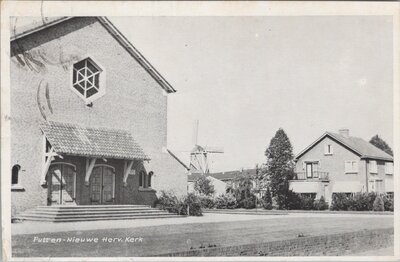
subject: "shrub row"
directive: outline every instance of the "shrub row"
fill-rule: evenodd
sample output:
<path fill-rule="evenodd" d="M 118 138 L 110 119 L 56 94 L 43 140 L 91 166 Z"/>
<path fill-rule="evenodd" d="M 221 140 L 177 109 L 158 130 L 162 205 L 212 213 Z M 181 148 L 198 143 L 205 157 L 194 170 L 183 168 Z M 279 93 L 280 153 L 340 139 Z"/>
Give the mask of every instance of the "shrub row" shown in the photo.
<path fill-rule="evenodd" d="M 332 197 L 332 201 L 330 209 L 333 210 L 337 210 L 360 211 L 393 211 L 393 199 L 391 199 L 386 195 L 378 195 L 373 192 L 368 193 L 357 193 L 353 195 L 347 195 L 343 193 L 335 193 Z"/>
<path fill-rule="evenodd" d="M 202 216 L 202 209 L 201 202 L 200 198 L 196 195 L 192 193 L 190 193 L 186 196 L 180 199 L 171 192 L 161 191 L 159 196 L 156 202 L 157 207 L 163 210 L 167 210 L 172 213 L 175 213 L 181 215 L 198 216 Z"/>
<path fill-rule="evenodd" d="M 289 191 L 288 198 L 288 209 L 293 210 L 324 210 L 328 209 L 328 205 L 325 200 L 325 199 L 322 195 L 320 199 L 315 199 L 315 195 L 304 195 L 295 193 L 291 191 Z"/>
<path fill-rule="evenodd" d="M 253 195 L 238 201 L 234 194 L 228 193 L 220 195 L 216 197 L 201 195 L 191 193 L 180 199 L 170 192 L 162 191 L 156 203 L 159 208 L 174 213 L 183 215 L 198 216 L 202 216 L 202 208 L 210 209 L 214 208 L 221 209 L 250 208 L 255 208 L 255 196 Z M 358 193 L 351 195 L 347 195 L 343 193 L 333 193 L 330 210 L 359 211 L 393 211 L 394 200 L 385 195 L 378 195 L 375 193 Z M 287 197 L 288 209 L 293 210 L 325 210 L 329 208 L 324 198 L 315 199 L 315 195 L 305 195 L 299 194 L 289 191 Z M 261 206 L 267 209 L 273 209 L 272 200 L 268 190 L 261 200 Z"/>

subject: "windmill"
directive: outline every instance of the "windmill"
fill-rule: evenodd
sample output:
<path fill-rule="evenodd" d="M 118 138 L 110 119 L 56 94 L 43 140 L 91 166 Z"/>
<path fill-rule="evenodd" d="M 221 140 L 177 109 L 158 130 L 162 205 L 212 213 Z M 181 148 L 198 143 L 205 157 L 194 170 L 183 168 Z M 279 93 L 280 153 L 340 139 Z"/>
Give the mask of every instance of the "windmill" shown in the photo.
<path fill-rule="evenodd" d="M 224 152 L 223 148 L 212 147 L 206 146 L 202 146 L 198 145 L 198 134 L 199 122 L 197 119 L 194 124 L 193 135 L 193 141 L 194 147 L 190 152 L 190 172 L 193 173 L 208 174 L 209 172 L 209 154 L 217 154 L 224 153 Z"/>

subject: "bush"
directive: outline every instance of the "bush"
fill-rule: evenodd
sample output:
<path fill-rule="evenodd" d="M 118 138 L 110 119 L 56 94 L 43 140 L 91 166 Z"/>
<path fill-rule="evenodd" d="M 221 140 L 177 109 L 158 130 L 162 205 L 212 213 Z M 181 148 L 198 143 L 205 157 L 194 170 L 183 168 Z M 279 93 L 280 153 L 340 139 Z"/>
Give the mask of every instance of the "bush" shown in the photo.
<path fill-rule="evenodd" d="M 333 194 L 332 195 L 332 200 L 330 208 L 330 210 L 337 210 L 335 211 L 342 210 L 348 210 L 349 204 L 348 198 L 347 197 L 345 193 L 335 193 Z"/>
<path fill-rule="evenodd" d="M 180 199 L 171 192 L 161 191 L 160 195 L 156 201 L 158 208 L 163 210 L 167 210 L 171 213 L 175 213 L 181 215 L 187 215 L 187 209 L 189 205 L 189 210 L 190 216 L 202 216 L 201 203 L 199 197 L 192 193 L 190 193 L 182 199 Z"/>
<path fill-rule="evenodd" d="M 393 199 L 392 199 L 385 195 L 384 197 L 383 195 L 384 209 L 386 211 L 394 211 L 394 206 Z"/>
<path fill-rule="evenodd" d="M 291 210 L 297 210 L 301 209 L 302 202 L 299 194 L 296 193 L 290 190 L 289 189 L 287 197 L 288 203 L 288 209 Z"/>
<path fill-rule="evenodd" d="M 253 191 L 253 179 L 251 176 L 247 175 L 242 175 L 235 179 L 237 184 L 238 185 L 233 192 L 234 195 L 238 204 L 238 207 L 240 207 L 248 209 L 255 208 L 256 204 L 256 197 L 252 191 Z"/>
<path fill-rule="evenodd" d="M 171 192 L 162 190 L 160 193 L 160 195 L 156 201 L 156 206 L 158 206 L 158 208 L 163 210 L 167 210 L 174 213 L 178 213 L 176 212 L 174 212 L 174 207 L 175 208 L 178 202 L 178 198 Z"/>
<path fill-rule="evenodd" d="M 313 209 L 316 210 L 324 210 L 328 209 L 328 204 L 326 202 L 324 197 L 322 195 L 321 198 L 319 200 L 315 200 L 313 205 Z"/>
<path fill-rule="evenodd" d="M 272 203 L 272 199 L 271 194 L 268 186 L 267 189 L 267 190 L 262 199 L 262 205 L 264 209 L 271 210 L 273 208 Z"/>
<path fill-rule="evenodd" d="M 215 200 L 215 207 L 218 209 L 233 209 L 237 207 L 237 202 L 235 197 L 231 194 L 220 194 Z"/>
<path fill-rule="evenodd" d="M 215 189 L 214 186 L 209 178 L 204 175 L 202 175 L 194 181 L 194 190 L 200 194 L 210 196 L 208 195 L 212 195 L 215 193 Z"/>
<path fill-rule="evenodd" d="M 198 216 L 202 216 L 202 211 L 200 198 L 196 195 L 193 193 L 189 193 L 184 199 L 179 201 L 178 205 L 180 212 L 181 213 L 177 213 L 181 215 Z M 188 212 L 188 210 L 189 211 L 189 215 Z M 188 209 L 189 206 L 189 210 Z"/>
<path fill-rule="evenodd" d="M 245 198 L 240 201 L 238 206 L 247 209 L 251 209 L 256 207 L 256 196 L 253 194 L 252 194 Z"/>
<path fill-rule="evenodd" d="M 373 210 L 373 204 L 377 196 L 378 195 L 374 192 L 371 192 L 367 194 L 368 209 L 366 210 L 371 210 L 369 211 Z"/>
<path fill-rule="evenodd" d="M 348 210 L 361 211 L 365 211 L 369 210 L 369 201 L 370 201 L 369 197 L 367 193 L 356 193 L 354 196 L 349 199 L 349 205 Z"/>
<path fill-rule="evenodd" d="M 213 197 L 209 196 L 201 196 L 199 197 L 200 199 L 201 207 L 204 208 L 211 209 L 215 207 L 215 199 Z"/>
<path fill-rule="evenodd" d="M 378 195 L 375 199 L 374 203 L 373 204 L 373 211 L 384 211 L 384 202 L 381 196 Z"/>
<path fill-rule="evenodd" d="M 315 197 L 313 196 L 304 195 L 300 195 L 301 205 L 300 204 L 300 209 L 305 210 L 312 210 L 314 207 L 314 201 Z"/>

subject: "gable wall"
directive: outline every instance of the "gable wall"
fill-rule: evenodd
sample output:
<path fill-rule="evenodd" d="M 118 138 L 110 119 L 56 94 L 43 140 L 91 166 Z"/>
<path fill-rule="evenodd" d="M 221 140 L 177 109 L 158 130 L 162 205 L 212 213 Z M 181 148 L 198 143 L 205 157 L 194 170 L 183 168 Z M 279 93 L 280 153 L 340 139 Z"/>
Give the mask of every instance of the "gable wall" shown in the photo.
<path fill-rule="evenodd" d="M 315 145 L 299 158 L 296 164 L 296 172 L 306 172 L 303 168 L 303 162 L 311 160 L 318 160 L 320 163 L 319 170 L 325 172 L 329 172 L 329 178 L 331 182 L 340 181 L 357 181 L 365 185 L 366 178 L 365 175 L 365 161 L 361 160 L 359 156 L 341 145 L 335 141 L 328 137 L 326 137 Z M 345 174 L 345 162 L 350 160 L 354 160 L 358 161 L 359 170 L 358 174 Z M 330 143 L 333 147 L 333 155 L 325 155 L 325 145 Z"/>
<path fill-rule="evenodd" d="M 12 43 L 11 72 L 11 131 L 12 165 L 19 163 L 22 168 L 20 182 L 27 192 L 13 192 L 13 202 L 17 205 L 16 209 L 26 209 L 31 203 L 46 202 L 46 193 L 39 185 L 42 162 L 42 139 L 39 123 L 44 120 L 39 108 L 40 106 L 48 120 L 78 124 L 89 126 L 124 129 L 130 131 L 135 139 L 150 157 L 155 174 L 154 187 L 165 187 L 183 194 L 186 190 L 186 178 L 183 167 L 161 150 L 167 143 L 167 97 L 159 85 L 127 52 L 107 31 L 96 18 L 75 18 L 13 42 Z M 89 56 L 106 70 L 106 94 L 94 102 L 92 107 L 86 106 L 84 101 L 70 89 L 72 64 Z M 48 89 L 48 100 L 46 96 L 46 85 Z"/>

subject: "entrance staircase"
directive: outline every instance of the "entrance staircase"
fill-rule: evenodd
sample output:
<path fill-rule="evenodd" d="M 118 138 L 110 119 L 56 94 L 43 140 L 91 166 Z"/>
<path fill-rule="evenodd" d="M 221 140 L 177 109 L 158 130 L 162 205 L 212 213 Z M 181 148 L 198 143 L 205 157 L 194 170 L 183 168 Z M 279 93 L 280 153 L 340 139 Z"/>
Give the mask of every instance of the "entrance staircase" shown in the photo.
<path fill-rule="evenodd" d="M 62 206 L 39 206 L 34 209 L 26 211 L 17 216 L 17 219 L 22 220 L 52 222 L 68 222 L 87 221 L 110 220 L 121 220 L 140 219 L 163 218 L 174 218 L 183 217 L 176 214 L 170 213 L 168 211 L 156 209 L 146 205 L 92 205 L 70 206 L 66 205 Z"/>

